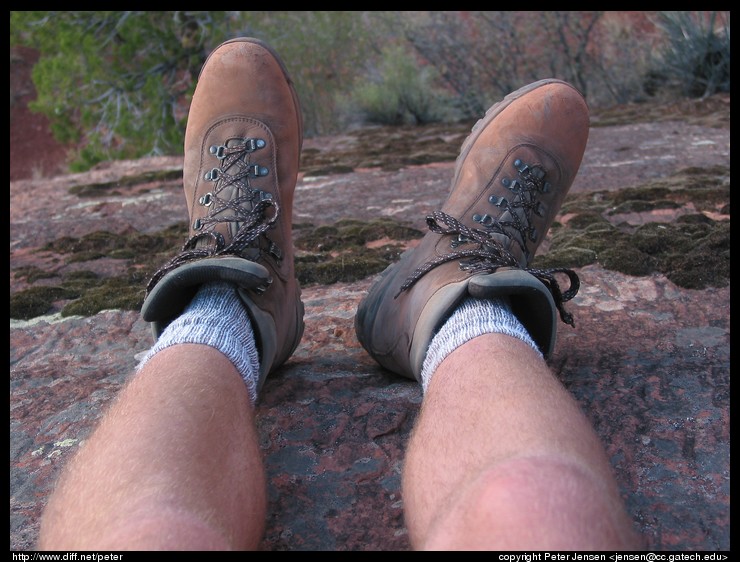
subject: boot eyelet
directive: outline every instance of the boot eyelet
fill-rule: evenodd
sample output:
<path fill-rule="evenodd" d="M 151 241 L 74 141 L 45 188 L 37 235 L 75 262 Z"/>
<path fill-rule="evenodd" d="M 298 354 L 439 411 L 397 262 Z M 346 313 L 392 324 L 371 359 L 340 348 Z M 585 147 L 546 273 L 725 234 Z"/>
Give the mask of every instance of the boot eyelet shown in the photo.
<path fill-rule="evenodd" d="M 263 139 L 245 138 L 244 143 L 245 148 L 248 152 L 252 152 L 265 147 L 266 143 Z"/>
<path fill-rule="evenodd" d="M 269 172 L 268 168 L 264 167 L 255 164 L 249 167 L 249 173 L 250 177 L 255 177 L 266 176 Z"/>
<path fill-rule="evenodd" d="M 493 222 L 494 221 L 493 217 L 487 214 L 482 215 L 478 214 L 476 214 L 472 217 L 474 221 L 479 223 L 485 226 L 490 226 Z"/>
<path fill-rule="evenodd" d="M 213 201 L 212 198 L 212 194 L 213 193 L 209 192 L 199 198 L 199 202 L 202 206 L 206 206 L 207 207 L 211 205 Z"/>
<path fill-rule="evenodd" d="M 273 195 L 269 192 L 262 190 L 255 190 L 254 192 L 253 199 L 259 202 L 271 200 L 273 200 Z"/>
<path fill-rule="evenodd" d="M 489 198 L 489 202 L 494 205 L 498 207 L 506 209 L 508 206 L 508 201 L 503 197 L 498 197 L 492 194 Z"/>
<path fill-rule="evenodd" d="M 216 157 L 216 158 L 221 159 L 225 158 L 225 153 L 226 147 L 222 145 L 214 145 L 209 148 L 210 153 Z"/>

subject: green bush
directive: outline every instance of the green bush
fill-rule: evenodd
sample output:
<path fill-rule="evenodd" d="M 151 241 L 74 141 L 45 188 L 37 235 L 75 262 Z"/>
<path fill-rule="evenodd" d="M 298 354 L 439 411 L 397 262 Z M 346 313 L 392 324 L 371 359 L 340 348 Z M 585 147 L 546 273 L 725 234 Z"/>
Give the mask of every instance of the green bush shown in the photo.
<path fill-rule="evenodd" d="M 227 12 L 101 12 L 95 11 L 11 12 L 11 43 L 31 46 L 40 52 L 40 57 L 32 72 L 38 98 L 29 105 L 32 110 L 45 114 L 50 120 L 54 135 L 61 142 L 79 147 L 79 151 L 71 166 L 74 171 L 84 170 L 101 161 L 181 152 L 187 106 L 201 65 L 212 44 L 221 39 Z"/>
<path fill-rule="evenodd" d="M 11 50 L 19 44 L 35 48 L 40 55 L 32 74 L 38 97 L 30 108 L 49 117 L 55 138 L 77 150 L 71 169 L 82 172 L 100 161 L 156 155 L 180 155 L 190 99 L 201 67 L 209 53 L 221 42 L 235 36 L 252 36 L 266 41 L 280 54 L 295 84 L 303 108 L 305 136 L 339 133 L 345 126 L 369 123 L 392 125 L 475 119 L 508 93 L 532 81 L 552 77 L 570 81 L 586 95 L 592 107 L 635 101 L 664 89 L 683 95 L 703 95 L 729 90 L 729 12 L 639 12 L 551 11 L 544 12 L 440 11 L 10 11 Z M 658 27 L 646 25 L 653 16 L 657 17 Z"/>
<path fill-rule="evenodd" d="M 268 12 L 240 12 L 241 34 L 257 37 L 266 41 L 280 54 L 295 84 L 301 103 L 304 119 L 304 135 L 311 136 L 337 133 L 340 129 L 338 102 L 349 90 L 366 63 L 375 59 L 377 50 L 373 44 L 373 40 L 380 41 L 383 34 L 373 23 L 375 16 L 372 12 L 352 11 L 272 11 Z"/>
<path fill-rule="evenodd" d="M 55 139 L 78 149 L 71 168 L 79 172 L 101 161 L 164 154 L 181 154 L 189 102 L 201 68 L 209 53 L 222 41 L 237 36 L 251 36 L 264 40 L 280 53 L 298 89 L 304 111 L 304 132 L 308 135 L 336 132 L 335 92 L 347 90 L 368 51 L 366 12 L 345 12 L 231 11 L 227 12 L 187 11 L 11 11 L 11 45 L 24 45 L 39 50 L 40 57 L 32 72 L 38 96 L 30 108 L 49 117 Z"/>
<path fill-rule="evenodd" d="M 382 49 L 380 63 L 371 80 L 361 75 L 350 95 L 350 105 L 355 105 L 364 116 L 367 123 L 387 125 L 423 124 L 441 121 L 444 116 L 444 95 L 435 89 L 433 85 L 436 77 L 434 69 L 429 65 L 420 67 L 419 63 L 403 46 L 393 45 Z"/>
<path fill-rule="evenodd" d="M 658 52 L 654 67 L 648 74 L 646 80 L 646 92 L 655 95 L 661 90 L 678 90 L 681 95 L 692 97 L 703 97 L 717 93 L 730 91 L 730 33 L 729 12 L 662 12 L 657 15 L 656 24 L 665 34 L 665 44 Z"/>

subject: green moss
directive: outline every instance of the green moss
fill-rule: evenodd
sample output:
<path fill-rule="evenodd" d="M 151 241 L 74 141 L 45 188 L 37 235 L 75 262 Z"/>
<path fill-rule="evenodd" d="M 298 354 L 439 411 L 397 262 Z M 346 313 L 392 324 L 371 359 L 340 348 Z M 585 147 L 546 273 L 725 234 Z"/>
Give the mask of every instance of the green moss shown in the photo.
<path fill-rule="evenodd" d="M 303 173 L 305 177 L 325 176 L 329 175 L 352 173 L 354 170 L 351 166 L 336 164 L 332 165 L 316 166 Z"/>
<path fill-rule="evenodd" d="M 362 134 L 355 137 L 347 138 L 346 142 L 321 148 L 304 148 L 302 152 L 301 169 L 305 176 L 314 176 L 347 173 L 360 168 L 379 168 L 385 171 L 395 171 L 406 166 L 425 165 L 431 163 L 453 161 L 457 158 L 462 142 L 470 132 L 472 123 L 458 123 L 454 124 L 431 124 L 409 127 L 379 127 L 363 130 Z"/>
<path fill-rule="evenodd" d="M 342 219 L 331 225 L 323 225 L 315 228 L 307 229 L 296 238 L 295 247 L 306 252 L 296 259 L 296 274 L 300 284 L 330 284 L 342 281 L 346 282 L 358 280 L 379 272 L 398 259 L 404 247 L 394 241 L 378 248 L 367 248 L 367 243 L 381 240 L 404 241 L 423 237 L 421 231 L 387 218 L 370 221 L 351 219 Z"/>
<path fill-rule="evenodd" d="M 68 237 L 62 237 L 44 246 L 40 250 L 67 255 L 67 263 L 90 261 L 105 257 L 121 259 L 130 259 L 140 262 L 146 260 L 147 255 L 168 248 L 172 250 L 183 243 L 187 236 L 187 227 L 185 223 L 179 223 L 154 234 L 143 234 L 133 230 L 125 233 L 115 233 L 107 231 L 98 231 L 90 233 L 80 238 Z"/>
<path fill-rule="evenodd" d="M 81 293 L 86 289 L 97 286 L 100 282 L 99 276 L 94 272 L 87 270 L 78 270 L 70 272 L 64 276 L 63 286 L 77 293 Z"/>
<path fill-rule="evenodd" d="M 34 265 L 14 269 L 13 274 L 16 279 L 24 279 L 29 283 L 33 283 L 38 280 L 42 279 L 53 278 L 57 276 L 56 273 L 42 270 Z"/>
<path fill-rule="evenodd" d="M 165 182 L 178 181 L 182 179 L 182 170 L 162 170 L 160 171 L 152 171 L 134 175 L 124 176 L 113 181 L 86 184 L 73 186 L 69 189 L 69 193 L 81 197 L 97 197 L 105 195 L 119 194 L 118 188 L 155 182 Z"/>
<path fill-rule="evenodd" d="M 708 211 L 717 212 L 727 205 L 725 214 L 729 214 L 728 204 L 730 192 L 730 169 L 724 166 L 715 166 L 706 168 L 686 168 L 670 176 L 648 182 L 639 186 L 612 191 L 601 191 L 568 195 L 561 209 L 561 214 L 572 213 L 595 213 L 607 216 L 623 213 L 649 211 L 664 209 L 673 209 L 690 204 L 698 211 Z"/>
<path fill-rule="evenodd" d="M 634 212 L 649 212 L 658 209 L 675 209 L 680 208 L 682 204 L 674 201 L 666 200 L 649 201 L 641 200 L 630 200 L 617 205 L 607 212 L 611 215 Z"/>
<path fill-rule="evenodd" d="M 657 263 L 655 258 L 642 252 L 627 240 L 623 240 L 605 249 L 598 254 L 598 261 L 604 268 L 620 272 L 628 275 L 637 276 L 645 276 L 655 271 Z"/>
<path fill-rule="evenodd" d="M 721 196 L 729 197 L 729 192 L 721 182 L 715 182 L 712 187 L 692 192 L 690 198 L 688 191 L 682 188 L 667 189 L 653 185 L 614 193 L 585 194 L 569 202 L 571 213 L 578 211 L 564 227 L 553 228 L 550 233 L 550 252 L 535 257 L 532 265 L 538 267 L 580 267 L 597 262 L 605 268 L 630 275 L 640 276 L 661 272 L 680 287 L 698 289 L 712 286 L 721 287 L 729 284 L 729 221 L 716 221 L 702 213 L 692 213 L 680 216 L 670 223 L 651 222 L 640 226 L 613 225 L 604 218 L 618 212 L 675 208 L 691 201 L 695 206 L 716 209 L 721 203 Z M 711 173 L 691 169 L 682 172 L 676 176 L 708 177 Z M 709 171 L 722 175 L 726 170 L 716 168 Z M 664 181 L 676 182 L 675 176 Z M 658 201 L 651 201 L 650 197 L 657 197 Z"/>
<path fill-rule="evenodd" d="M 69 300 L 62 310 L 63 315 L 90 315 L 109 308 L 120 308 L 130 310 L 139 310 L 143 301 L 145 284 L 155 271 L 178 252 L 186 239 L 188 227 L 186 223 L 177 223 L 155 233 L 143 234 L 133 230 L 123 233 L 97 231 L 79 238 L 62 237 L 41 248 L 41 252 L 62 256 L 61 264 L 93 262 L 101 258 L 114 258 L 123 261 L 125 274 L 101 278 L 90 270 L 80 270 L 46 275 L 61 278 L 56 287 L 35 286 L 11 295 L 11 318 L 28 319 L 48 312 L 55 301 Z M 25 276 L 30 283 L 42 277 L 37 268 L 26 268 L 15 271 L 15 275 Z"/>
<path fill-rule="evenodd" d="M 662 223 L 648 223 L 638 228 L 632 237 L 635 247 L 644 253 L 658 257 L 676 251 L 686 251 L 690 246 L 690 240 L 687 240 L 683 237 L 677 239 L 675 235 L 675 228 Z"/>
<path fill-rule="evenodd" d="M 133 310 L 140 310 L 145 296 L 144 287 L 138 284 L 132 284 L 131 279 L 127 277 L 114 277 L 106 280 L 102 283 L 88 289 L 77 299 L 66 305 L 61 312 L 62 316 L 70 316 L 75 315 L 90 316 L 107 309 Z"/>
<path fill-rule="evenodd" d="M 304 250 L 326 252 L 362 246 L 369 242 L 388 238 L 394 240 L 408 240 L 423 237 L 423 232 L 399 223 L 391 219 L 382 218 L 371 221 L 364 221 L 352 219 L 342 219 L 331 225 L 323 225 L 306 231 L 297 236 L 295 242 L 295 247 Z"/>
<path fill-rule="evenodd" d="M 99 258 L 106 257 L 112 251 L 116 250 L 121 243 L 125 243 L 118 234 L 106 231 L 98 231 L 86 235 L 82 238 L 64 237 L 54 241 L 42 248 L 42 250 L 69 255 L 68 263 L 94 260 Z"/>
<path fill-rule="evenodd" d="M 536 256 L 531 264 L 532 267 L 544 269 L 553 268 L 578 268 L 593 264 L 597 261 L 597 255 L 594 250 L 587 248 L 582 248 L 575 246 L 553 250 L 545 254 Z"/>
<path fill-rule="evenodd" d="M 45 314 L 51 309 L 55 300 L 75 298 L 79 295 L 63 287 L 57 286 L 34 286 L 22 291 L 10 295 L 10 303 L 9 310 L 10 318 L 28 320 Z"/>
<path fill-rule="evenodd" d="M 382 251 L 371 250 L 357 250 L 334 257 L 328 256 L 314 257 L 318 259 L 309 259 L 301 258 L 296 260 L 296 276 L 301 285 L 321 284 L 325 285 L 340 282 L 350 282 L 359 280 L 383 271 L 391 262 Z"/>
<path fill-rule="evenodd" d="M 539 268 L 560 267 L 578 268 L 597 263 L 607 269 L 637 276 L 660 272 L 680 287 L 694 289 L 729 286 L 730 220 L 714 220 L 700 211 L 729 214 L 729 170 L 725 167 L 685 169 L 673 176 L 628 189 L 574 194 L 567 197 L 559 216 L 569 215 L 567 221 L 554 223 L 549 233 L 549 251 L 537 255 L 531 265 Z M 44 271 L 35 266 L 13 269 L 11 274 L 28 282 L 32 287 L 10 295 L 10 318 L 28 319 L 47 313 L 61 303 L 63 315 L 91 315 L 105 309 L 139 310 L 143 302 L 145 285 L 155 271 L 179 252 L 188 235 L 188 223 L 182 222 L 156 232 L 145 234 L 132 230 L 122 233 L 99 231 L 77 238 L 63 236 L 41 249 L 47 262 L 54 264 L 54 271 Z M 407 241 L 421 238 L 425 233 L 387 217 L 367 221 L 347 218 L 329 225 L 293 224 L 296 251 L 296 274 L 301 285 L 357 281 L 378 273 L 399 259 Z M 613 224 L 615 213 L 675 208 L 679 206 L 697 209 L 668 223 L 647 223 L 643 225 Z M 92 263 L 103 257 L 121 260 L 117 273 L 100 276 L 88 269 L 64 272 L 70 263 Z M 36 284 L 42 280 L 54 278 L 54 285 Z M 378 151 L 387 149 L 390 142 L 375 147 Z M 380 241 L 388 242 L 379 247 L 370 247 Z M 431 145 L 440 140 L 432 136 Z"/>
<path fill-rule="evenodd" d="M 592 227 L 595 225 L 601 228 L 611 228 L 610 224 L 602 215 L 602 214 L 596 211 L 587 210 L 579 213 L 568 221 L 568 228 L 570 229 L 581 230 Z"/>
<path fill-rule="evenodd" d="M 708 287 L 721 287 L 729 285 L 730 275 L 730 228 L 729 221 L 715 222 L 705 236 L 693 238 L 694 242 L 689 252 L 675 252 L 664 259 L 664 266 L 661 270 L 670 280 L 682 287 L 690 289 L 702 289 Z"/>
<path fill-rule="evenodd" d="M 179 252 L 187 236 L 187 224 L 179 223 L 156 233 L 144 234 L 134 231 L 123 233 L 97 231 L 79 238 L 62 237 L 43 247 L 40 251 L 62 257 L 61 262 L 66 264 L 92 262 L 103 257 L 123 260 L 125 273 L 101 278 L 90 270 L 69 271 L 63 274 L 47 273 L 32 267 L 15 270 L 14 275 L 25 278 L 31 283 L 45 277 L 57 277 L 61 280 L 55 287 L 35 286 L 11 295 L 11 318 L 28 319 L 49 312 L 55 302 L 67 300 L 62 309 L 62 315 L 92 315 L 106 309 L 141 310 L 147 281 L 158 268 Z M 296 272 L 301 284 L 324 284 L 362 279 L 382 270 L 399 257 L 403 247 L 393 242 L 378 248 L 366 248 L 366 243 L 384 239 L 401 241 L 421 237 L 422 232 L 390 219 L 370 221 L 343 219 L 332 225 L 313 226 L 309 223 L 294 225 L 297 238 L 296 248 L 307 250 L 296 259 Z"/>
<path fill-rule="evenodd" d="M 730 104 L 724 100 L 722 95 L 699 99 L 687 98 L 668 103 L 633 103 L 596 110 L 592 112 L 591 127 L 598 127 L 642 123 L 658 122 L 671 120 L 682 121 L 697 125 L 718 128 L 730 128 Z"/>

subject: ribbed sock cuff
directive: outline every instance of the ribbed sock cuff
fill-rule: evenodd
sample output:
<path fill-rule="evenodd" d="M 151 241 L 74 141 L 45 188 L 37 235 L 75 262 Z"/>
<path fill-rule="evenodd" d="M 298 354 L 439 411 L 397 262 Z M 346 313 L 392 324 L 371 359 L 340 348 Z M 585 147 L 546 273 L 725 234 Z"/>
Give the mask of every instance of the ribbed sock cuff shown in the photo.
<path fill-rule="evenodd" d="M 530 345 L 538 354 L 542 355 L 536 344 L 518 318 L 512 313 L 507 300 L 502 299 L 486 300 L 471 297 L 462 302 L 445 322 L 433 338 L 425 357 L 421 374 L 423 391 L 426 391 L 432 376 L 441 362 L 453 351 L 458 347 L 478 336 L 488 333 L 501 333 L 515 337 Z"/>
<path fill-rule="evenodd" d="M 257 382 L 259 378 L 259 357 L 250 320 L 245 308 L 233 285 L 223 282 L 213 282 L 201 286 L 195 296 L 180 316 L 167 326 L 153 346 L 140 362 L 137 371 L 158 352 L 173 345 L 184 343 L 193 343 L 207 345 L 219 350 L 230 360 L 242 377 L 247 386 L 252 402 L 257 402 Z"/>

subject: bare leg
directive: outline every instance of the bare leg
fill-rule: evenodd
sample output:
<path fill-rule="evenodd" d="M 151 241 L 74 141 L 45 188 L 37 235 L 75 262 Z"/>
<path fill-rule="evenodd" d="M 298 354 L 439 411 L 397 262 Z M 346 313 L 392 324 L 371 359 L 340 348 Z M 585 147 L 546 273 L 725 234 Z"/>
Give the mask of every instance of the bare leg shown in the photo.
<path fill-rule="evenodd" d="M 501 334 L 487 334 L 469 341 L 447 356 L 431 379 L 408 450 L 403 483 L 407 523 L 413 546 L 422 549 L 493 549 L 497 550 L 540 549 L 627 549 L 637 547 L 636 535 L 625 512 L 603 448 L 588 421 L 575 402 L 532 348 L 520 340 Z"/>
<path fill-rule="evenodd" d="M 39 548 L 61 550 L 113 549 L 118 550 L 241 549 L 257 547 L 264 531 L 266 504 L 266 482 L 254 419 L 254 410 L 244 382 L 229 360 L 214 348 L 196 344 L 182 344 L 162 350 L 151 359 L 123 390 L 107 415 L 67 468 L 50 500 L 41 524 Z"/>

